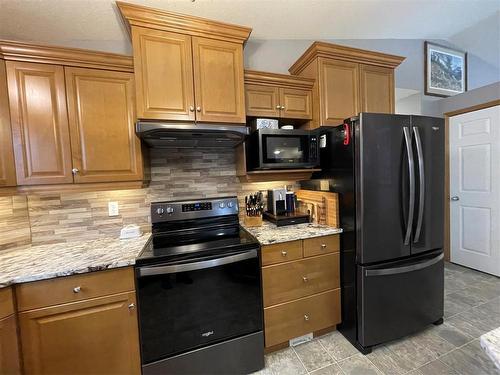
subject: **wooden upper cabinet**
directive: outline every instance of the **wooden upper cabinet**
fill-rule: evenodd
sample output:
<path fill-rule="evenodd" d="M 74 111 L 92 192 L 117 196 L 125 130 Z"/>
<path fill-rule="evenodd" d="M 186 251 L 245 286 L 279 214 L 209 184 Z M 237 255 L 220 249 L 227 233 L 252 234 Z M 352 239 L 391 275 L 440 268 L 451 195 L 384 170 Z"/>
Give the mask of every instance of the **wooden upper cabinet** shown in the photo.
<path fill-rule="evenodd" d="M 259 85 L 249 84 L 245 84 L 246 114 L 247 116 L 280 117 L 280 106 L 279 102 L 280 98 L 279 93 L 279 88 L 277 87 Z"/>
<path fill-rule="evenodd" d="M 301 119 L 312 119 L 312 92 L 310 91 L 296 89 L 286 88 L 282 88 L 280 91 L 280 102 L 282 106 L 282 110 L 281 115 L 282 118 Z"/>
<path fill-rule="evenodd" d="M 143 175 L 140 141 L 135 133 L 134 98 L 134 86 L 132 73 L 82 68 L 65 68 L 66 85 L 68 105 L 69 122 L 73 160 L 73 167 L 77 170 L 74 177 L 76 183 L 124 181 L 141 180 Z"/>
<path fill-rule="evenodd" d="M 192 37 L 194 70 L 196 113 L 196 120 L 204 122 L 246 123 L 244 93 L 243 54 L 242 44 L 197 37 Z"/>
<path fill-rule="evenodd" d="M 314 80 L 302 77 L 273 73 L 249 70 L 245 70 L 245 85 L 246 107 L 247 116 L 263 116 L 279 118 L 311 120 L 313 111 L 313 96 L 312 91 Z"/>
<path fill-rule="evenodd" d="M 394 113 L 394 70 L 404 59 L 403 57 L 327 43 L 315 41 L 289 69 L 290 74 L 316 79 L 313 89 L 313 99 L 314 99 L 312 128 L 328 125 L 339 125 L 348 117 L 354 116 L 363 111 L 390 113 Z"/>
<path fill-rule="evenodd" d="M 245 108 L 243 74 L 243 45 L 250 35 L 251 28 L 216 21 L 117 1 L 117 6 L 131 31 L 137 84 L 137 101 L 138 117 L 146 119 L 180 120 L 221 123 L 245 123 Z"/>
<path fill-rule="evenodd" d="M 193 80 L 191 36 L 139 27 L 132 27 L 132 37 L 134 52 L 134 62 L 137 91 L 137 117 L 143 119 L 190 120 L 195 120 L 194 106 L 195 106 Z"/>
<path fill-rule="evenodd" d="M 319 78 L 320 96 L 322 97 L 321 108 L 321 121 L 323 125 L 340 125 L 344 119 L 358 114 L 360 108 L 359 99 L 359 81 L 358 64 L 354 63 L 329 59 L 320 59 L 319 66 Z"/>
<path fill-rule="evenodd" d="M 394 73 L 393 69 L 382 67 L 360 64 L 360 89 L 361 107 L 363 112 L 390 113 L 395 113 L 394 90 Z"/>
<path fill-rule="evenodd" d="M 22 347 L 24 369 L 27 374 L 141 374 L 135 292 L 126 292 L 77 302 L 37 309 L 19 313 L 19 319 Z"/>
<path fill-rule="evenodd" d="M 15 168 L 12 141 L 11 125 L 8 95 L 5 60 L 0 60 L 0 187 L 15 186 L 16 182 Z"/>
<path fill-rule="evenodd" d="M 69 183 L 73 182 L 71 162 L 71 153 L 65 92 L 64 71 L 62 66 L 11 61 L 6 62 L 15 161 L 18 185 Z"/>

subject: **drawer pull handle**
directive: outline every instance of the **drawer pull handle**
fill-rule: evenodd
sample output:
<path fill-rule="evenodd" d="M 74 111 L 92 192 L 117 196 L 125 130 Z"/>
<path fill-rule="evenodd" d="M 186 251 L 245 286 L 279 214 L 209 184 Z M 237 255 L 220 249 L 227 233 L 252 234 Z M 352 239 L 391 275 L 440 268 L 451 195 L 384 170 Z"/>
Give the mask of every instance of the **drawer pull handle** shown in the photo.
<path fill-rule="evenodd" d="M 307 277 L 305 275 L 303 278 L 303 282 L 308 282 L 309 281 Z"/>
<path fill-rule="evenodd" d="M 81 286 L 76 286 L 78 287 L 74 287 L 73 290 L 74 293 L 79 293 L 81 290 Z"/>
<path fill-rule="evenodd" d="M 305 321 L 309 321 L 309 317 L 306 313 L 306 315 L 304 315 L 304 319 Z"/>
<path fill-rule="evenodd" d="M 129 310 L 131 310 L 135 308 L 135 304 L 133 303 L 132 303 L 128 305 Z"/>
<path fill-rule="evenodd" d="M 325 244 L 321 244 L 321 248 L 324 249 L 328 246 Z"/>
<path fill-rule="evenodd" d="M 281 253 L 283 257 L 286 257 L 287 255 L 287 251 L 282 251 Z"/>

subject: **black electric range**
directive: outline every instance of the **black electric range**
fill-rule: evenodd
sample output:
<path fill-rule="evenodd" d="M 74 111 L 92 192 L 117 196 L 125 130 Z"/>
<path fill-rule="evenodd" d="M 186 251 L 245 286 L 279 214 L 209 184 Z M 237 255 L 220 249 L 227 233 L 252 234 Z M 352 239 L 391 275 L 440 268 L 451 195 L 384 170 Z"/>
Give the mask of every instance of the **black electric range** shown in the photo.
<path fill-rule="evenodd" d="M 257 241 L 238 224 L 238 202 L 236 197 L 194 200 L 151 203 L 152 236 L 136 261 L 136 281 L 137 285 L 143 374 L 205 374 L 209 373 L 226 374 L 242 374 L 256 371 L 264 367 L 263 311 L 260 266 L 260 247 Z"/>

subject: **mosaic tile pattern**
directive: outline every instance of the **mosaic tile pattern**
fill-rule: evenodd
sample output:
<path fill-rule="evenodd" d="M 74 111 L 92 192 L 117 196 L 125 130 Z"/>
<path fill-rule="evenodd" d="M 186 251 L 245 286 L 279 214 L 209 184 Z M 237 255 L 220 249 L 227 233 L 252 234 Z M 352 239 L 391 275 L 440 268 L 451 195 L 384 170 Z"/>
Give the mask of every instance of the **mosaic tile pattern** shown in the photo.
<path fill-rule="evenodd" d="M 315 338 L 313 341 L 266 355 L 266 367 L 253 375 L 309 374 L 314 375 L 379 375 L 383 374 L 436 375 L 442 374 L 455 375 L 500 375 L 500 371 L 480 346 L 479 336 L 500 326 L 500 278 L 449 263 L 445 263 L 445 317 L 445 323 L 439 326 L 430 326 L 424 331 L 376 348 L 370 354 L 365 356 L 360 353 L 337 331 Z"/>
<path fill-rule="evenodd" d="M 149 206 L 151 201 L 171 200 L 232 195 L 239 196 L 241 206 L 244 202 L 244 196 L 259 190 L 290 185 L 294 188 L 299 188 L 294 181 L 281 181 L 261 183 L 241 183 L 236 175 L 234 150 L 203 150 L 151 149 L 151 182 L 149 187 L 144 189 L 78 193 L 73 192 L 55 193 L 46 193 L 21 197 L 0 198 L 0 223 L 3 229 L 0 235 L 0 250 L 31 243 L 35 245 L 87 240 L 110 237 L 117 237 L 121 228 L 127 224 L 134 223 L 140 225 L 144 232 L 150 228 L 150 217 Z M 118 202 L 119 216 L 108 217 L 108 204 L 111 200 Z"/>

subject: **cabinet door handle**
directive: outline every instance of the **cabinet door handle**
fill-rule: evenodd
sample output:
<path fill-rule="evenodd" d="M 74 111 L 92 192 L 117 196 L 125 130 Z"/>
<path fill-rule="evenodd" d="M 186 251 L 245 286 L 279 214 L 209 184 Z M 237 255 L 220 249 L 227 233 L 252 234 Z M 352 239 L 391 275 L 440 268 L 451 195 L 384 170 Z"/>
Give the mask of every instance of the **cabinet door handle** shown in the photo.
<path fill-rule="evenodd" d="M 309 321 L 310 318 L 309 317 L 306 313 L 304 316 L 304 320 L 307 321 Z"/>
<path fill-rule="evenodd" d="M 201 112 L 201 108 L 199 105 L 197 108 L 196 106 L 196 111 L 199 112 Z"/>
<path fill-rule="evenodd" d="M 321 244 L 321 248 L 324 249 L 328 246 L 325 244 Z"/>
<path fill-rule="evenodd" d="M 309 281 L 307 277 L 305 276 L 303 276 L 303 282 L 305 283 Z"/>
<path fill-rule="evenodd" d="M 282 108 L 280 107 L 282 106 L 278 105 L 277 104 L 276 109 L 280 110 Z"/>
<path fill-rule="evenodd" d="M 131 310 L 135 308 L 135 304 L 133 303 L 132 303 L 128 305 L 128 309 Z"/>
<path fill-rule="evenodd" d="M 195 109 L 194 106 L 190 106 L 189 109 L 189 111 L 194 112 Z"/>
<path fill-rule="evenodd" d="M 281 110 L 285 110 L 285 106 L 281 106 Z"/>
<path fill-rule="evenodd" d="M 79 172 L 79 169 L 75 168 L 72 169 L 72 174 L 75 175 Z"/>
<path fill-rule="evenodd" d="M 81 286 L 76 286 L 78 287 L 74 287 L 73 290 L 74 293 L 79 293 L 81 290 Z"/>
<path fill-rule="evenodd" d="M 281 251 L 281 255 L 284 257 L 288 256 L 287 255 L 287 251 L 283 251 L 285 250 Z"/>

